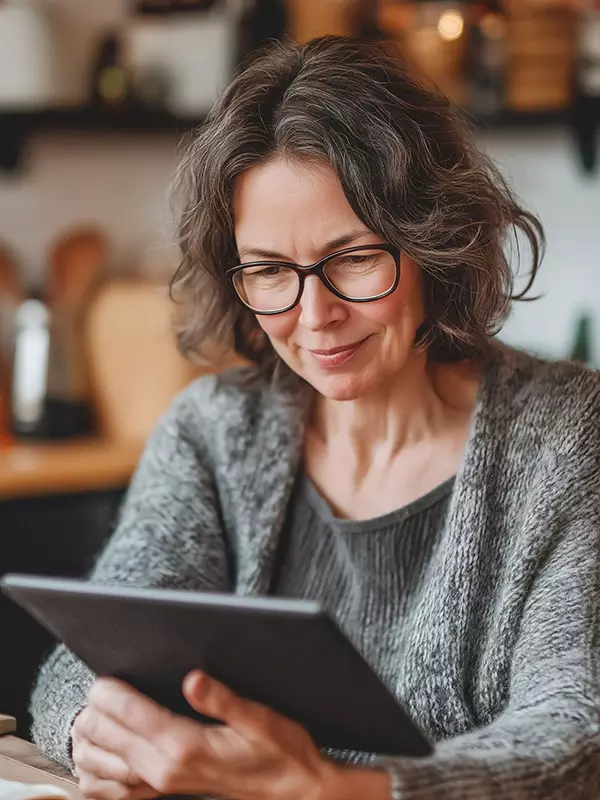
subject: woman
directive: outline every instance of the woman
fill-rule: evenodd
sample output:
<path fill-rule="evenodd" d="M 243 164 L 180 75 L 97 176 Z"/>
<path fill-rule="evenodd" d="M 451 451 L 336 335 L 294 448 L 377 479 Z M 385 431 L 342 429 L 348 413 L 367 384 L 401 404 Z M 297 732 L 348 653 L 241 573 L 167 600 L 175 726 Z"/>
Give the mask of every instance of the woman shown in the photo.
<path fill-rule="evenodd" d="M 191 707 L 227 723 L 217 730 L 174 715 L 117 681 L 98 680 L 62 646 L 42 668 L 32 702 L 35 739 L 51 757 L 74 766 L 86 795 L 103 800 L 135 800 L 171 793 L 205 794 L 242 800 L 525 798 L 591 798 L 600 786 L 600 697 L 597 654 L 600 418 L 598 377 L 576 365 L 546 363 L 499 346 L 492 338 L 509 310 L 513 284 L 504 248 L 507 235 L 517 229 L 530 243 L 536 274 L 543 237 L 538 222 L 521 207 L 445 101 L 413 81 L 395 53 L 383 46 L 327 37 L 302 47 L 281 45 L 264 54 L 235 79 L 190 147 L 181 169 L 188 196 L 181 224 L 183 261 L 174 286 L 188 314 L 179 334 L 183 350 L 201 350 L 206 341 L 234 347 L 254 366 L 222 377 L 202 378 L 182 393 L 151 436 L 127 497 L 117 529 L 95 568 L 94 579 L 135 585 L 314 598 L 321 602 L 437 746 L 426 759 L 321 754 L 300 726 L 240 697 L 202 673 L 190 673 L 182 687 Z"/>

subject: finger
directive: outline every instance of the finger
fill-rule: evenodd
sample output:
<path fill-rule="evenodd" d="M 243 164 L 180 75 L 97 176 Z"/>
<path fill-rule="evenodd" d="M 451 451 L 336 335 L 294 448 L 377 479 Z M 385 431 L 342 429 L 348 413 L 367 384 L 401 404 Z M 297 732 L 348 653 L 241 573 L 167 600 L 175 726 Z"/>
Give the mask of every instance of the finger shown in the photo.
<path fill-rule="evenodd" d="M 183 685 L 183 692 L 189 704 L 198 712 L 221 721 L 249 738 L 264 738 L 272 728 L 275 720 L 280 718 L 277 714 L 266 707 L 243 698 L 223 684 L 200 671 L 193 671 L 186 676 Z"/>
<path fill-rule="evenodd" d="M 80 734 L 73 739 L 72 757 L 77 770 L 93 775 L 102 780 L 115 781 L 130 787 L 139 786 L 142 782 L 140 777 L 117 755 L 102 749 Z"/>
<path fill-rule="evenodd" d="M 146 738 L 152 739 L 155 734 L 159 734 L 174 715 L 165 708 L 124 682 L 113 678 L 100 678 L 95 681 L 88 695 L 88 705 L 111 717 L 125 728 Z"/>
<path fill-rule="evenodd" d="M 139 764 L 156 758 L 157 753 L 151 742 L 135 734 L 110 717 L 98 710 L 88 705 L 77 718 L 73 726 L 73 746 L 83 737 L 102 750 L 115 755 L 134 767 Z"/>
<path fill-rule="evenodd" d="M 125 786 L 115 781 L 106 781 L 82 771 L 79 775 L 79 789 L 85 798 L 90 798 L 90 800 L 150 800 L 157 797 L 157 793 L 150 787 L 144 784 L 134 788 Z"/>

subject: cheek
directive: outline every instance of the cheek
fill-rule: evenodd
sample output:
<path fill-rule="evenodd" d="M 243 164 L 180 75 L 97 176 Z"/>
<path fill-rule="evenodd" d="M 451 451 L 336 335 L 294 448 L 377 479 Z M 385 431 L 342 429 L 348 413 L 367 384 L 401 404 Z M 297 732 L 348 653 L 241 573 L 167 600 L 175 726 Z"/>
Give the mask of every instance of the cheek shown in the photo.
<path fill-rule="evenodd" d="M 279 314 L 271 316 L 260 315 L 256 318 L 258 323 L 270 340 L 284 341 L 291 336 L 295 329 L 297 324 L 297 314 L 293 308 L 292 311 L 283 314 Z"/>
<path fill-rule="evenodd" d="M 419 292 L 412 291 L 414 287 L 401 285 L 393 294 L 376 302 L 364 304 L 360 310 L 362 316 L 376 325 L 393 329 L 415 329 L 419 327 L 424 317 L 424 311 Z"/>

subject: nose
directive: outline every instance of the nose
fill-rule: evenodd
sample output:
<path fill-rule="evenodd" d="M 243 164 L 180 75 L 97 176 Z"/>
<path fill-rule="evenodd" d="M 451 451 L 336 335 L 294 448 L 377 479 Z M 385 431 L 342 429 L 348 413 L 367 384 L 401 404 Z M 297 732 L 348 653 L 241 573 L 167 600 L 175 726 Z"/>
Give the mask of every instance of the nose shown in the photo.
<path fill-rule="evenodd" d="M 310 275 L 305 279 L 303 292 L 300 301 L 300 314 L 299 321 L 302 325 L 310 330 L 316 331 L 323 330 L 333 322 L 342 320 L 346 312 L 342 301 L 331 292 L 316 275 Z"/>

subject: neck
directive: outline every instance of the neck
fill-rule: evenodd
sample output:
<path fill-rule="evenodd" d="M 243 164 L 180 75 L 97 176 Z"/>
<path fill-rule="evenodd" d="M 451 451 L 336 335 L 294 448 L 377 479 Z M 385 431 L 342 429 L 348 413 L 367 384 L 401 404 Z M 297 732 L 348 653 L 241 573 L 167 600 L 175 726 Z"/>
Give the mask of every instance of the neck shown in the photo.
<path fill-rule="evenodd" d="M 472 364 L 437 366 L 428 364 L 426 354 L 417 353 L 413 356 L 393 380 L 370 393 L 350 401 L 338 401 L 322 396 L 315 402 L 312 429 L 326 447 L 333 445 L 360 468 L 361 463 L 365 467 L 376 462 L 380 464 L 391 463 L 400 451 L 434 439 L 450 426 L 463 425 L 467 415 L 469 419 L 475 404 L 479 375 L 475 375 Z"/>

